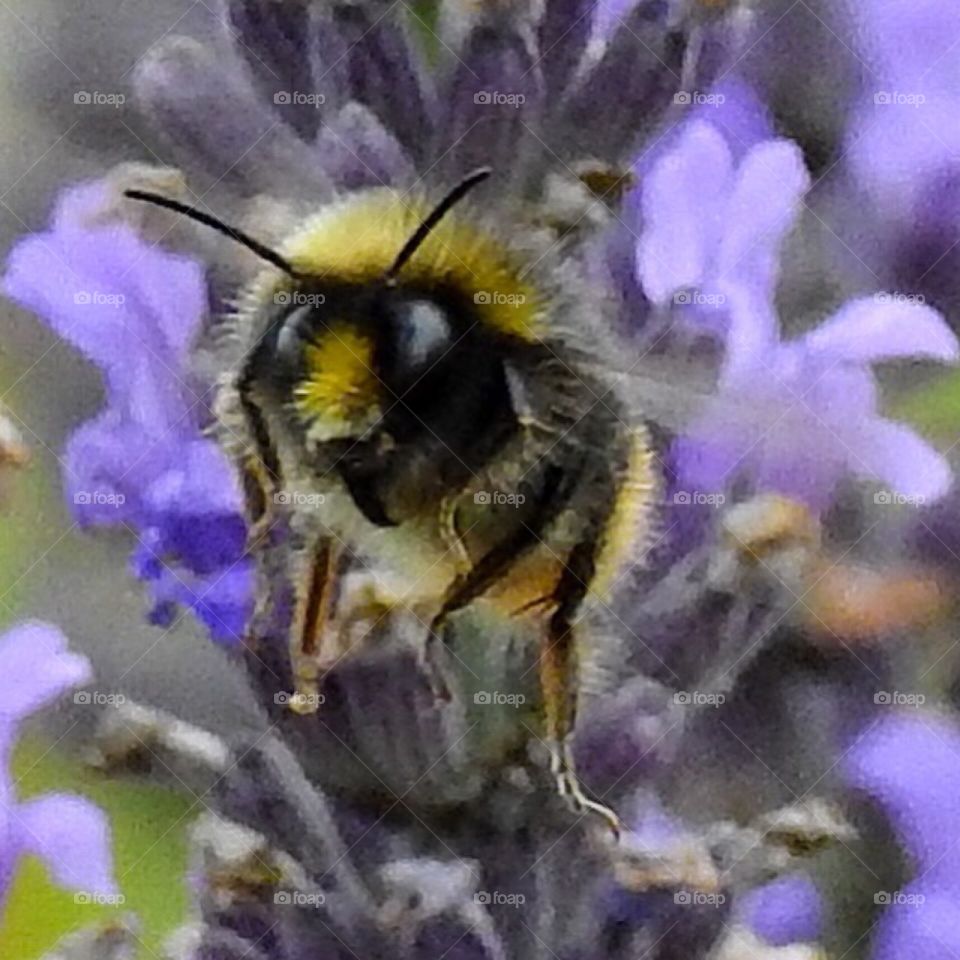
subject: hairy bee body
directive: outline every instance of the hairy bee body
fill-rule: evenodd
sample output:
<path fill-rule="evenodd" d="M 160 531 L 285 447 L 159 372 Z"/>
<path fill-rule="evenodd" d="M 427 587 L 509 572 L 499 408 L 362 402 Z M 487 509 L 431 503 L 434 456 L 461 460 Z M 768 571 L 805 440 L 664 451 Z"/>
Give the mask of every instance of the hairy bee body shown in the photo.
<path fill-rule="evenodd" d="M 562 745 L 573 727 L 578 656 L 573 626 L 591 600 L 601 604 L 622 567 L 643 553 L 656 481 L 646 432 L 603 371 L 617 366 L 602 303 L 591 302 L 587 285 L 564 259 L 557 238 L 483 225 L 482 218 L 455 211 L 431 227 L 393 276 L 390 267 L 405 242 L 430 215 L 429 206 L 391 190 L 368 190 L 351 195 L 307 219 L 279 250 L 292 271 L 267 270 L 246 290 L 228 327 L 235 359 L 218 399 L 223 441 L 254 483 L 250 510 L 257 530 L 279 510 L 291 517 L 300 547 L 292 575 L 297 582 L 298 610 L 291 639 L 299 679 L 313 684 L 347 651 L 342 638 L 349 622 L 400 606 L 423 620 L 425 642 L 442 635 L 448 619 L 473 602 L 492 604 L 509 616 L 537 617 L 545 634 L 539 660 L 549 742 L 558 746 L 554 764 L 563 792 L 605 813 L 581 795 Z"/>

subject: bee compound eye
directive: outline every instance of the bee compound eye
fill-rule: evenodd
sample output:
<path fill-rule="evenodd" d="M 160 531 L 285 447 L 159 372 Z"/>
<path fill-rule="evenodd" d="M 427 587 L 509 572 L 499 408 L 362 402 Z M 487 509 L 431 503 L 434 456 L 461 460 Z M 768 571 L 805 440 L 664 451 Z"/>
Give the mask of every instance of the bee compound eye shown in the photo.
<path fill-rule="evenodd" d="M 394 312 L 394 322 L 398 360 L 405 369 L 414 370 L 426 364 L 447 349 L 451 341 L 451 326 L 446 314 L 441 306 L 429 300 L 414 300 L 401 304 Z"/>
<path fill-rule="evenodd" d="M 281 363 L 294 365 L 299 362 L 308 331 L 308 320 L 313 308 L 305 304 L 294 308 L 286 314 L 279 328 L 276 339 L 275 348 L 276 357 Z"/>

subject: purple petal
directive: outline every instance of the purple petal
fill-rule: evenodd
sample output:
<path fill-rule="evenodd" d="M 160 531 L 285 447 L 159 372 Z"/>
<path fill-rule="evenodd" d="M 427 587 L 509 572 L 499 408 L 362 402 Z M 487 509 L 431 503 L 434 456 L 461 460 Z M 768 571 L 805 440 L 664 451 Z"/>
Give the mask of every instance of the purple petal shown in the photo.
<path fill-rule="evenodd" d="M 242 508 L 242 496 L 236 471 L 219 446 L 209 439 L 190 439 L 179 445 L 179 460 L 152 484 L 144 498 L 148 509 L 157 515 L 178 512 L 187 516 L 193 516 L 212 513 L 238 513 Z"/>
<path fill-rule="evenodd" d="M 918 882 L 899 892 L 903 897 L 914 898 L 914 902 L 898 902 L 887 908 L 876 929 L 871 960 L 902 960 L 915 958 L 925 960 L 955 960 L 960 953 L 960 906 L 955 889 L 943 890 Z"/>
<path fill-rule="evenodd" d="M 409 154 L 422 163 L 428 156 L 431 163 L 437 158 L 428 154 L 432 142 L 432 107 L 428 96 L 429 84 L 421 72 L 421 64 L 406 32 L 407 28 L 400 10 L 381 9 L 375 4 L 330 4 L 332 24 L 344 49 L 342 64 L 331 64 L 323 73 L 336 66 L 343 71 L 348 90 L 347 97 L 365 105 L 393 132 Z M 402 121 L 398 123 L 397 104 L 403 104 Z"/>
<path fill-rule="evenodd" d="M 868 367 L 839 363 L 833 359 L 810 354 L 805 348 L 803 340 L 783 344 L 775 361 L 770 368 L 770 375 L 785 386 L 793 397 L 819 419 L 827 422 L 836 433 L 846 435 L 848 426 L 850 435 L 856 436 L 871 423 L 876 411 L 878 395 L 874 376 Z"/>
<path fill-rule="evenodd" d="M 143 494 L 150 479 L 165 469 L 174 453 L 175 438 L 146 430 L 143 424 L 132 422 L 116 410 L 108 408 L 104 413 L 79 427 L 69 439 L 64 456 L 64 479 L 66 502 L 82 525 L 113 525 L 136 522 L 141 510 Z"/>
<path fill-rule="evenodd" d="M 645 293 L 654 303 L 666 303 L 675 291 L 701 284 L 709 269 L 724 223 L 725 196 L 732 179 L 732 155 L 722 136 L 712 125 L 699 121 L 691 124 L 673 150 L 663 156 L 653 167 L 643 185 L 643 210 L 644 228 L 638 248 L 638 270 Z"/>
<path fill-rule="evenodd" d="M 782 344 L 771 349 L 760 347 L 764 328 L 746 327 L 746 335 L 753 338 L 754 346 L 740 341 L 735 324 L 729 337 L 729 354 L 719 391 L 700 416 L 692 422 L 675 448 L 678 461 L 678 486 L 691 492 L 722 489 L 738 477 L 749 479 L 751 490 L 782 493 L 819 510 L 827 506 L 839 480 L 849 469 L 850 450 L 859 450 L 861 424 L 866 417 L 873 424 L 873 393 L 871 376 L 858 368 L 835 371 L 812 362 L 796 344 Z"/>
<path fill-rule="evenodd" d="M 592 26 L 592 32 L 593 38 L 606 44 L 610 39 L 629 17 L 639 0 L 599 0 L 593 5 Z M 564 5 L 562 0 L 556 0 L 552 5 L 561 9 Z"/>
<path fill-rule="evenodd" d="M 734 425 L 727 427 L 724 417 L 700 419 L 690 426 L 686 434 L 676 439 L 671 449 L 671 459 L 676 463 L 678 491 L 682 493 L 709 493 L 722 491 L 727 485 L 734 471 L 742 463 L 742 452 L 749 447 L 750 439 Z"/>
<path fill-rule="evenodd" d="M 651 133 L 664 113 L 672 104 L 682 72 L 682 53 L 680 45 L 674 43 L 668 24 L 668 4 L 637 2 L 626 16 L 624 24 L 613 33 L 600 58 L 558 105 L 544 139 L 549 147 L 570 158 L 595 157 L 617 158 L 632 155 L 643 141 L 645 133 Z"/>
<path fill-rule="evenodd" d="M 538 27 L 538 46 L 548 95 L 559 96 L 575 74 L 575 70 L 583 55 L 592 28 L 598 19 L 609 13 L 611 17 L 617 15 L 623 7 L 632 5 L 635 0 L 600 0 L 596 4 L 590 0 L 548 0 Z"/>
<path fill-rule="evenodd" d="M 17 625 L 0 637 L 0 722 L 19 719 L 53 700 L 65 691 L 89 681 L 93 675 L 87 657 L 69 652 L 67 638 L 57 627 L 41 622 L 28 622 Z"/>
<path fill-rule="evenodd" d="M 901 78 L 914 84 L 910 89 L 923 90 L 927 87 L 916 85 L 924 82 L 928 85 L 957 78 L 955 63 L 942 61 L 952 49 L 960 30 L 960 8 L 944 0 L 866 0 L 850 8 L 857 31 L 857 36 L 876 63 L 888 72 L 897 72 Z"/>
<path fill-rule="evenodd" d="M 59 885 L 96 894 L 111 895 L 118 891 L 114 881 L 110 828 L 106 816 L 96 805 L 81 797 L 67 794 L 48 794 L 27 801 L 16 807 L 13 814 L 22 849 L 39 857 L 46 863 L 54 879 Z"/>
<path fill-rule="evenodd" d="M 459 176 L 480 165 L 490 165 L 498 172 L 509 168 L 521 153 L 535 144 L 530 131 L 540 112 L 543 94 L 540 78 L 527 43 L 508 18 L 504 17 L 493 24 L 479 23 L 466 38 L 459 63 L 448 83 L 449 89 L 445 117 L 441 122 L 445 139 L 453 146 L 444 164 L 451 168 L 450 176 Z"/>
<path fill-rule="evenodd" d="M 310 197 L 315 203 L 331 194 L 331 185 L 323 173 L 322 162 L 282 119 L 282 115 L 263 102 L 240 70 L 232 69 L 229 61 L 224 63 L 204 45 L 192 39 L 173 36 L 160 41 L 139 61 L 134 78 L 135 92 L 145 114 L 157 122 L 191 170 L 201 164 L 212 179 L 231 185 L 246 195 L 265 192 L 282 197 Z"/>
<path fill-rule="evenodd" d="M 804 337 L 803 341 L 810 351 L 848 361 L 868 363 L 899 357 L 927 357 L 947 362 L 956 362 L 960 356 L 960 347 L 956 336 L 938 311 L 923 304 L 907 302 L 888 293 L 851 300 L 816 329 Z"/>
<path fill-rule="evenodd" d="M 908 215 L 912 214 L 925 186 L 956 165 L 956 158 L 960 153 L 960 125 L 956 124 L 957 102 L 955 97 L 940 103 L 930 101 L 921 106 L 901 105 L 879 105 L 869 102 L 862 107 L 858 121 L 851 125 L 847 153 L 855 177 L 869 188 L 882 207 Z M 916 91 L 917 87 L 905 88 Z"/>
<path fill-rule="evenodd" d="M 772 305 L 772 301 L 754 287 L 728 281 L 717 287 L 725 299 L 727 319 L 726 355 L 721 373 L 721 386 L 731 387 L 753 383 L 760 372 L 768 368 L 777 355 L 778 341 L 778 321 Z"/>
<path fill-rule="evenodd" d="M 778 444 L 760 445 L 755 457 L 751 475 L 753 489 L 759 492 L 775 492 L 800 502 L 818 512 L 825 510 L 829 505 L 838 483 L 844 475 L 846 466 L 836 438 L 821 432 L 819 437 L 808 429 L 790 433 L 793 422 L 787 420 L 774 429 L 783 429 L 783 442 Z"/>
<path fill-rule="evenodd" d="M 823 919 L 823 900 L 815 884 L 805 873 L 795 873 L 778 879 L 748 892 L 738 903 L 737 909 L 742 921 L 759 936 L 774 946 L 786 946 L 792 943 L 814 942 L 820 938 Z"/>
<path fill-rule="evenodd" d="M 719 251 L 717 268 L 721 277 L 742 278 L 741 282 L 758 289 L 762 294 L 772 297 L 777 271 L 782 240 L 795 223 L 802 199 L 811 184 L 802 153 L 796 144 L 785 140 L 775 140 L 757 144 L 745 157 L 736 175 L 736 181 L 725 214 L 725 227 Z"/>
<path fill-rule="evenodd" d="M 294 103 L 292 93 L 306 94 L 318 92 L 313 81 L 312 58 L 315 36 L 315 20 L 309 7 L 301 4 L 250 3 L 242 0 L 226 3 L 228 21 L 225 25 L 238 55 L 243 58 L 262 98 L 272 104 L 278 93 L 287 94 L 290 102 L 282 104 L 282 116 L 307 142 L 315 138 L 322 113 L 313 102 Z M 331 104 L 334 77 L 324 77 L 325 104 Z"/>
<path fill-rule="evenodd" d="M 692 114 L 712 123 L 721 131 L 738 164 L 754 145 L 773 138 L 774 132 L 773 121 L 769 110 L 752 85 L 734 73 L 723 78 L 710 89 L 710 93 L 717 97 L 723 97 L 720 108 L 707 104 L 697 104 Z"/>
<path fill-rule="evenodd" d="M 154 548 L 158 556 L 176 556 L 181 564 L 196 574 L 210 574 L 239 560 L 244 554 L 248 530 L 242 512 L 242 496 L 236 471 L 223 452 L 214 442 L 207 440 L 183 441 L 178 448 L 178 461 L 153 481 L 145 492 L 142 524 L 155 532 L 152 538 Z"/>
<path fill-rule="evenodd" d="M 159 625 L 170 625 L 172 611 L 178 606 L 187 607 L 207 628 L 215 641 L 231 646 L 241 643 L 252 611 L 256 577 L 252 563 L 242 560 L 224 571 L 218 571 L 205 576 L 194 576 L 184 571 L 175 571 L 165 567 L 159 570 L 156 578 L 150 581 L 150 588 L 156 604 L 151 617 Z"/>
<path fill-rule="evenodd" d="M 916 872 L 933 880 L 936 876 L 960 885 L 960 852 L 955 841 L 960 824 L 960 732 L 956 725 L 938 716 L 919 713 L 895 713 L 874 723 L 856 741 L 843 762 L 844 777 L 850 786 L 867 793 L 878 803 L 892 823 L 900 840 L 914 859 Z"/>
<path fill-rule="evenodd" d="M 213 639 L 229 646 L 241 643 L 253 610 L 253 600 L 256 582 L 254 566 L 249 562 L 240 562 L 225 571 L 211 575 L 197 587 L 195 600 L 190 604 L 196 616 L 207 626 Z"/>
<path fill-rule="evenodd" d="M 58 334 L 105 370 L 111 389 L 123 394 L 152 392 L 160 409 L 185 410 L 177 398 L 183 387 L 170 373 L 180 365 L 206 311 L 206 290 L 201 267 L 191 260 L 162 251 L 143 242 L 129 227 L 119 225 L 91 230 L 67 228 L 28 237 L 17 244 L 10 256 L 3 286 L 10 297 L 42 316 Z M 146 414 L 155 408 L 147 402 L 137 409 Z"/>
<path fill-rule="evenodd" d="M 322 126 L 317 144 L 318 151 L 324 156 L 324 168 L 338 185 L 348 189 L 396 184 L 415 180 L 411 162 L 401 145 L 372 112 L 360 104 L 351 101 L 336 116 Z"/>
<path fill-rule="evenodd" d="M 935 501 L 948 492 L 953 483 L 952 469 L 946 459 L 907 426 L 880 418 L 873 418 L 863 425 L 862 437 L 850 459 L 850 468 L 854 471 L 881 480 L 898 493 L 927 503 Z"/>

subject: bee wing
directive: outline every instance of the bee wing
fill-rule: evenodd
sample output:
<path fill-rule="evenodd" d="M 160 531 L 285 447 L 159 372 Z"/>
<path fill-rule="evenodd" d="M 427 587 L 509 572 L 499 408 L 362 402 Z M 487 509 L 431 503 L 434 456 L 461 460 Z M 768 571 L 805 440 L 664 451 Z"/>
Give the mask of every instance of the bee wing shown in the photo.
<path fill-rule="evenodd" d="M 628 367 L 607 369 L 606 377 L 615 381 L 630 410 L 640 419 L 673 435 L 682 434 L 702 415 L 709 411 L 711 423 L 737 423 L 748 433 L 759 437 L 789 434 L 792 444 L 815 447 L 823 443 L 823 429 L 818 417 L 805 414 L 804 397 L 798 394 L 792 407 L 781 402 L 765 404 L 756 394 L 746 395 L 718 389 L 716 376 L 705 364 L 656 356 L 641 358 Z"/>

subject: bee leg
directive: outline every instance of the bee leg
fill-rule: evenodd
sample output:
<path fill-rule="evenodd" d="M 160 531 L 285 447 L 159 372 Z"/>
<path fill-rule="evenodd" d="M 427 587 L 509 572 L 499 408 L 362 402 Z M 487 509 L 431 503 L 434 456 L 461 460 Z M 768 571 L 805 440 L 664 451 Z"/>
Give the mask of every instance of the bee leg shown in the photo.
<path fill-rule="evenodd" d="M 503 576 L 518 559 L 539 543 L 543 531 L 564 505 L 567 495 L 565 478 L 561 470 L 557 469 L 548 473 L 538 499 L 537 508 L 534 514 L 514 532 L 495 545 L 464 572 L 455 578 L 446 591 L 440 610 L 432 619 L 430 634 L 437 635 L 450 615 L 465 607 L 484 593 Z"/>
<path fill-rule="evenodd" d="M 452 693 L 444 673 L 441 661 L 439 646 L 446 648 L 446 642 L 443 638 L 446 628 L 444 624 L 439 627 L 440 638 L 433 628 L 429 630 L 420 651 L 419 662 L 420 667 L 429 684 L 430 690 L 436 704 L 442 704 L 449 703 L 452 699 Z"/>
<path fill-rule="evenodd" d="M 422 670 L 429 682 L 432 695 L 437 703 L 447 703 L 453 698 L 439 661 L 438 639 L 445 648 L 447 642 L 441 638 L 445 637 L 446 625 L 442 618 L 434 618 L 421 651 L 420 664 Z M 457 499 L 451 496 L 443 499 L 440 506 L 439 523 L 440 533 L 448 553 L 452 555 L 460 578 L 464 578 L 471 568 L 471 560 L 456 525 Z M 427 616 L 432 616 L 432 610 Z"/>
<path fill-rule="evenodd" d="M 264 538 L 272 522 L 273 513 L 271 507 L 282 480 L 279 458 L 261 409 L 253 396 L 253 384 L 254 368 L 258 351 L 255 351 L 248 360 L 236 384 L 239 407 L 256 452 L 244 466 L 245 492 L 250 529 L 248 533 L 248 544 L 254 545 Z"/>
<path fill-rule="evenodd" d="M 247 519 L 248 517 L 247 552 L 253 552 L 265 541 L 273 521 L 272 502 L 272 482 L 267 475 L 264 465 L 259 459 L 251 457 L 244 463 L 242 475 Z"/>
<path fill-rule="evenodd" d="M 295 612 L 290 637 L 290 654 L 294 685 L 294 694 L 290 702 L 291 709 L 300 714 L 315 713 L 319 704 L 319 687 L 324 671 L 321 666 L 322 657 L 321 640 L 330 619 L 340 552 L 331 539 L 321 536 L 315 542 L 306 560 L 304 577 L 297 591 Z"/>
<path fill-rule="evenodd" d="M 457 501 L 455 497 L 445 497 L 441 503 L 439 521 L 440 533 L 447 551 L 452 555 L 457 568 L 461 574 L 465 573 L 471 568 L 471 561 L 462 537 L 457 529 L 456 522 Z"/>
<path fill-rule="evenodd" d="M 573 619 L 582 601 L 593 573 L 596 550 L 596 539 L 590 539 L 574 548 L 553 595 L 558 606 L 549 621 L 541 642 L 539 657 L 540 683 L 545 716 L 545 731 L 551 757 L 550 769 L 555 779 L 559 793 L 577 813 L 591 812 L 606 821 L 615 837 L 619 838 L 622 828 L 621 821 L 613 810 L 587 796 L 577 778 L 570 742 L 576 723 L 577 675 Z"/>
<path fill-rule="evenodd" d="M 432 619 L 424 647 L 424 656 L 433 663 L 436 672 L 437 646 L 449 647 L 448 633 L 445 629 L 449 616 L 467 606 L 503 577 L 519 558 L 539 543 L 542 532 L 559 511 L 566 499 L 566 479 L 562 471 L 556 469 L 548 472 L 538 498 L 536 510 L 529 520 L 502 541 L 496 544 L 475 563 L 454 579 L 447 589 L 440 609 Z"/>

